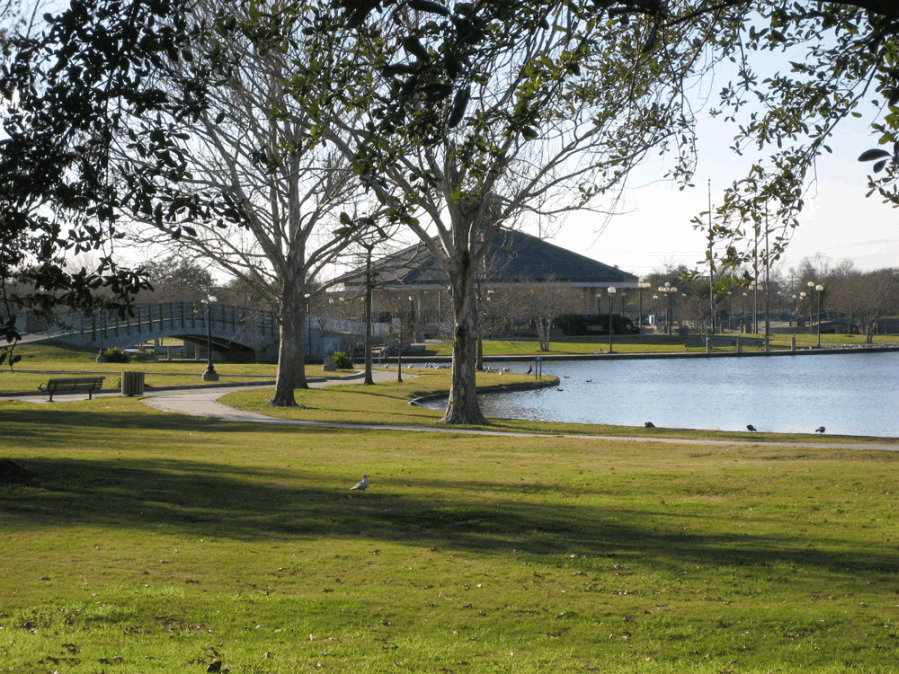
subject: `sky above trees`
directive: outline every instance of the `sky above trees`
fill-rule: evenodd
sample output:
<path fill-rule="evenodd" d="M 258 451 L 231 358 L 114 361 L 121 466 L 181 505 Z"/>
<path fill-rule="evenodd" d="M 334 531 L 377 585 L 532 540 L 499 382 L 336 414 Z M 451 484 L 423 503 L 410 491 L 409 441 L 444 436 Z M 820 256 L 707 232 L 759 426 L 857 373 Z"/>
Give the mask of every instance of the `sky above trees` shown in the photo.
<path fill-rule="evenodd" d="M 620 209 L 621 213 L 610 220 L 602 233 L 586 237 L 606 224 L 598 217 L 573 215 L 550 241 L 641 276 L 669 263 L 693 266 L 703 259 L 707 242 L 706 234 L 692 228 L 689 220 L 708 208 L 708 181 L 711 180 L 712 204 L 720 203 L 722 190 L 745 172 L 749 162 L 728 150 L 733 134 L 733 127 L 718 120 L 703 119 L 699 133 L 699 161 L 693 187 L 680 192 L 674 185 L 654 181 L 660 173 L 652 161 L 639 168 L 629 182 L 630 187 Z M 868 270 L 899 265 L 899 211 L 886 204 L 876 195 L 866 198 L 869 165 L 857 162 L 858 156 L 873 143 L 868 133 L 868 118 L 848 122 L 839 129 L 832 144 L 834 153 L 821 159 L 818 166 L 818 184 L 800 217 L 801 225 L 795 232 L 781 263 L 785 268 L 798 265 L 801 259 L 821 252 L 837 260 L 851 259 L 857 268 Z"/>

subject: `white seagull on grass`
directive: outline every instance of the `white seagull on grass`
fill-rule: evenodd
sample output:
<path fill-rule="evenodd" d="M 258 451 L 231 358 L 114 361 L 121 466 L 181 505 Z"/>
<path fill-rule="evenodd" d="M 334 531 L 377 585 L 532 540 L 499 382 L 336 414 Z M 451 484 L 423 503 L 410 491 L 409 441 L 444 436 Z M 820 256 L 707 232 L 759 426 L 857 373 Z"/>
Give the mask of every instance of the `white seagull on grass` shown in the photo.
<path fill-rule="evenodd" d="M 368 475 L 363 475 L 363 479 L 349 489 L 354 490 L 364 491 L 368 488 L 369 482 Z"/>

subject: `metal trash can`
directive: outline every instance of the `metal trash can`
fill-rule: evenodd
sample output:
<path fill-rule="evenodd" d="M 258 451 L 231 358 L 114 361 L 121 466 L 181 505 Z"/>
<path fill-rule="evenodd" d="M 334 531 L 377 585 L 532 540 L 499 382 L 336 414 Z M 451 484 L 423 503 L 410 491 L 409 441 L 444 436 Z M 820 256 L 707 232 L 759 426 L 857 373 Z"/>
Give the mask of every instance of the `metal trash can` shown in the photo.
<path fill-rule="evenodd" d="M 121 395 L 127 396 L 144 395 L 144 372 L 121 372 Z"/>

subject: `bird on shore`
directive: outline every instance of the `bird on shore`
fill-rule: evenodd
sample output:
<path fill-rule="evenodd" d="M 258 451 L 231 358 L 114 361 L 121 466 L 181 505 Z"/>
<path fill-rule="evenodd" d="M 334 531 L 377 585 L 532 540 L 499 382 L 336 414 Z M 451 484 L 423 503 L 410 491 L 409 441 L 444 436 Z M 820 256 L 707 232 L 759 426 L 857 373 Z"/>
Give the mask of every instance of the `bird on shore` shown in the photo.
<path fill-rule="evenodd" d="M 815 433 L 825 433 L 825 427 L 823 426 L 819 426 L 815 431 Z"/>
<path fill-rule="evenodd" d="M 644 423 L 644 427 L 647 428 L 654 428 L 655 426 L 651 421 L 647 421 Z"/>
<path fill-rule="evenodd" d="M 352 490 L 365 491 L 369 485 L 369 480 L 368 475 L 363 475 L 362 480 L 357 483 L 349 489 Z"/>
<path fill-rule="evenodd" d="M 746 428 L 750 431 L 752 432 L 756 432 L 757 430 L 753 425 L 749 424 Z"/>
<path fill-rule="evenodd" d="M 528 370 L 527 370 L 526 374 L 531 374 L 533 369 L 533 366 L 529 366 Z"/>

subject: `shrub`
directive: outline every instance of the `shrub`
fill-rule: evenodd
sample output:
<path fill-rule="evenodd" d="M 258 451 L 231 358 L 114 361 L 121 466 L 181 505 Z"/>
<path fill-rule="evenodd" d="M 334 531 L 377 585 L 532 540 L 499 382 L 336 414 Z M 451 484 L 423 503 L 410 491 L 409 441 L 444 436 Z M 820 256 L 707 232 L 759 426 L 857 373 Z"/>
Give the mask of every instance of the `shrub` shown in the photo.
<path fill-rule="evenodd" d="M 109 363 L 128 363 L 130 359 L 128 354 L 122 348 L 109 348 L 104 351 L 104 355 Z"/>
<path fill-rule="evenodd" d="M 344 352 L 333 352 L 333 358 L 334 362 L 337 369 L 351 369 L 354 367 L 352 359 Z"/>

